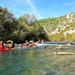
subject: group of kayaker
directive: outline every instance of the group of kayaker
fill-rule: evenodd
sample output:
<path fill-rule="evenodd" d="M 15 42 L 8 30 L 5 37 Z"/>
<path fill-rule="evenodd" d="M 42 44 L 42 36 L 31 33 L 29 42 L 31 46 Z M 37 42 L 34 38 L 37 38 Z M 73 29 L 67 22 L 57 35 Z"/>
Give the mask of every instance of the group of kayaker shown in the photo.
<path fill-rule="evenodd" d="M 26 39 L 25 43 L 21 44 L 22 48 L 29 48 L 37 46 L 39 44 L 43 43 L 45 41 L 42 40 L 43 41 L 38 40 L 40 41 L 36 41 L 32 40 L 28 41 Z"/>
<path fill-rule="evenodd" d="M 12 42 L 14 41 L 9 40 L 5 43 L 2 41 L 0 41 L 0 50 L 9 50 L 15 47 L 14 43 Z"/>
<path fill-rule="evenodd" d="M 30 42 L 26 41 L 26 42 L 21 44 L 22 48 L 30 48 L 35 46 L 40 43 L 38 41 L 34 42 L 33 40 L 29 41 Z"/>
<path fill-rule="evenodd" d="M 32 40 L 28 41 L 27 40 L 23 43 L 19 44 L 14 44 L 13 41 L 9 40 L 5 43 L 2 41 L 0 41 L 0 51 L 3 50 L 10 50 L 18 48 L 29 48 L 37 46 L 45 41 L 42 40 L 40 41 L 41 40 L 36 41 Z"/>

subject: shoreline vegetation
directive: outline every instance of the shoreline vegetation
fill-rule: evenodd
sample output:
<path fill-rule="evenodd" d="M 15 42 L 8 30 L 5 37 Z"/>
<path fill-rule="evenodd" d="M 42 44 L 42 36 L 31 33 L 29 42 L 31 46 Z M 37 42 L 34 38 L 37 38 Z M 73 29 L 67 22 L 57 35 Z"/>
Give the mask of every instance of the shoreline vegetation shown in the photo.
<path fill-rule="evenodd" d="M 40 39 L 40 40 L 44 40 L 43 39 L 47 41 L 53 42 L 56 41 L 54 42 L 58 41 L 61 42 L 59 41 L 64 41 L 68 42 L 69 41 L 74 42 L 75 40 L 75 36 L 74 31 L 75 27 L 74 29 L 75 25 L 74 27 L 75 23 L 73 19 L 70 24 L 69 22 L 68 24 L 69 20 L 65 15 L 64 17 L 52 18 L 37 20 L 37 18 L 33 15 L 26 14 L 22 16 L 17 19 L 12 12 L 8 12 L 10 11 L 6 8 L 4 8 L 0 7 L 0 40 L 4 41 L 5 42 L 10 39 L 14 41 L 14 43 L 20 44 L 21 43 L 25 42 L 25 40 L 30 41 L 32 40 L 37 41 Z M 72 34 L 68 34 L 70 33 L 70 30 Z M 71 16 L 71 15 L 73 16 L 74 14 L 69 15 Z M 69 18 L 72 19 L 72 17 Z"/>

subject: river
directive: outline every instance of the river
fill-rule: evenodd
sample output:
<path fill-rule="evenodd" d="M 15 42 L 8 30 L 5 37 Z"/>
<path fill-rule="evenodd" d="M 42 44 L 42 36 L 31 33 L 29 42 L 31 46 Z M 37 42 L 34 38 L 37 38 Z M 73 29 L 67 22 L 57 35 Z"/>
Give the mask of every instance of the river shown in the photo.
<path fill-rule="evenodd" d="M 75 75 L 75 55 L 54 55 L 52 54 L 53 50 L 51 49 L 44 49 L 40 48 L 42 49 L 33 49 L 25 50 L 27 49 L 23 50 L 25 49 L 21 50 L 11 51 L 3 53 L 0 54 L 0 75 Z"/>

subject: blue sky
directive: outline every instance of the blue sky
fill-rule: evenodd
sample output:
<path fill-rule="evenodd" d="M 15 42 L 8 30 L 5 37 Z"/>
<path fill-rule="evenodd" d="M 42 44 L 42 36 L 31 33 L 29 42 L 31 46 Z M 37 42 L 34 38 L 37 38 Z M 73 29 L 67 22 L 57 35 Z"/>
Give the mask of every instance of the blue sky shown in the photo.
<path fill-rule="evenodd" d="M 58 17 L 66 14 L 70 12 L 75 12 L 75 0 L 0 0 L 0 5 L 1 7 L 5 7 L 9 9 L 9 10 L 13 12 L 13 13 L 17 18 L 25 14 L 33 14 L 34 15 L 39 19 L 51 17 Z"/>

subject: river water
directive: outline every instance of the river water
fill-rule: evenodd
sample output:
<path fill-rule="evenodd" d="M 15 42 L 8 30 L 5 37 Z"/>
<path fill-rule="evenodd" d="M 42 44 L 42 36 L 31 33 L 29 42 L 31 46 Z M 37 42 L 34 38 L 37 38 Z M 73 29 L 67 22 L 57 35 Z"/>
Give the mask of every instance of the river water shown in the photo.
<path fill-rule="evenodd" d="M 0 75 L 75 75 L 75 55 L 54 55 L 52 54 L 53 50 L 51 49 L 32 49 L 26 50 L 22 49 L 24 50 L 19 50 L 13 51 L 2 53 L 0 55 Z"/>

